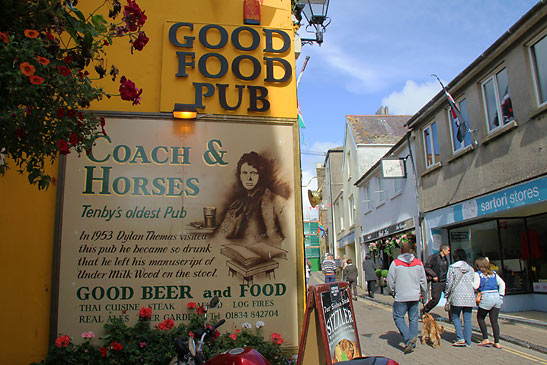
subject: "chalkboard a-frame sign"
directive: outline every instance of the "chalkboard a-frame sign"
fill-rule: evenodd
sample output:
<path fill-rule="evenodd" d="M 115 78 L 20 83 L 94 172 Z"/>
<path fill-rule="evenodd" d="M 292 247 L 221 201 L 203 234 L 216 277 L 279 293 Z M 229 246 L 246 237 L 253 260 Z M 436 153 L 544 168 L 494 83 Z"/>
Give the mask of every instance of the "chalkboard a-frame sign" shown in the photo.
<path fill-rule="evenodd" d="M 346 361 L 361 356 L 361 350 L 349 286 L 348 282 L 337 282 L 330 284 L 322 284 L 309 287 L 307 298 L 306 309 L 300 342 L 298 358 L 298 365 L 305 364 L 325 364 L 330 365 L 342 361 Z"/>

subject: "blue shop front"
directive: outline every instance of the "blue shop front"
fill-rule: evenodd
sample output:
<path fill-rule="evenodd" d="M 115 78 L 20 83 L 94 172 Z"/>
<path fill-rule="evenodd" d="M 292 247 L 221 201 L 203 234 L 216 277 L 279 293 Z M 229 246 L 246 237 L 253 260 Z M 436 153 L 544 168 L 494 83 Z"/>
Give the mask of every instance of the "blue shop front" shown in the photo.
<path fill-rule="evenodd" d="M 465 249 L 470 263 L 480 256 L 488 257 L 494 270 L 503 278 L 506 284 L 506 298 L 501 312 L 512 312 L 534 310 L 547 312 L 547 259 L 545 255 L 547 251 L 547 175 L 521 183 L 487 194 L 436 210 L 425 214 L 423 223 L 425 240 L 430 253 L 438 251 L 441 243 L 449 243 L 453 252 L 459 248 Z"/>

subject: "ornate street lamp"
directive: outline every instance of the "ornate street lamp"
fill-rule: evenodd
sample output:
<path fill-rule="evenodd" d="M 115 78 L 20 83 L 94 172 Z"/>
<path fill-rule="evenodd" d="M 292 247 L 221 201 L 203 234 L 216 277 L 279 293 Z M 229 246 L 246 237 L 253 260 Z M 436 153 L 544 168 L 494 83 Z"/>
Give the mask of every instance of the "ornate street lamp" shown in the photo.
<path fill-rule="evenodd" d="M 300 25 L 303 14 L 307 21 L 306 30 L 309 33 L 315 33 L 315 39 L 301 39 L 302 44 L 313 44 L 314 41 L 320 45 L 323 41 L 323 34 L 330 23 L 331 19 L 327 17 L 328 8 L 330 0 L 301 0 L 295 4 L 294 10 L 294 14 Z"/>

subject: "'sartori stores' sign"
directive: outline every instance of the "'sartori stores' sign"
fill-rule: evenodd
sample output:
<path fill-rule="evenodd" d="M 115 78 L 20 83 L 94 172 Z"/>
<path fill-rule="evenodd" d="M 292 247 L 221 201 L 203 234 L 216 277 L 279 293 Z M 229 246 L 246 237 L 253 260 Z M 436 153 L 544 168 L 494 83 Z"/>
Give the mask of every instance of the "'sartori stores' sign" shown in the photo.
<path fill-rule="evenodd" d="M 91 154 L 84 156 L 68 155 L 62 187 L 62 215 L 60 223 L 58 301 L 57 306 L 57 333 L 67 334 L 77 340 L 82 332 L 93 330 L 99 337 L 108 318 L 119 317 L 128 322 L 136 322 L 141 306 L 153 309 L 152 320 L 155 324 L 170 318 L 178 322 L 188 319 L 190 313 L 186 307 L 189 302 L 204 303 L 213 295 L 221 296 L 222 307 L 217 313 L 229 322 L 223 327 L 228 331 L 241 327 L 242 323 L 264 321 L 264 333 L 278 332 L 291 344 L 297 343 L 297 292 L 294 178 L 293 162 L 295 157 L 293 146 L 295 127 L 293 123 L 275 125 L 241 120 L 231 122 L 210 120 L 205 123 L 182 122 L 164 119 L 108 119 L 109 135 L 98 140 Z"/>

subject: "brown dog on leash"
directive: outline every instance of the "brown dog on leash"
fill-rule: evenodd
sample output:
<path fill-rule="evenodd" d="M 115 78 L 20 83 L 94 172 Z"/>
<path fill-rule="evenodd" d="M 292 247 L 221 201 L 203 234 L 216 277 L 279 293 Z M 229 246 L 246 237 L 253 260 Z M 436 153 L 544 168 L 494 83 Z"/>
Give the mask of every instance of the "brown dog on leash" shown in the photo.
<path fill-rule="evenodd" d="M 428 343 L 432 343 L 434 348 L 439 347 L 440 345 L 441 334 L 444 332 L 444 327 L 438 325 L 433 316 L 428 313 L 424 313 L 423 318 L 422 316 L 423 322 L 423 328 L 421 340 L 421 343 L 424 344 L 424 340 L 428 342 Z"/>

